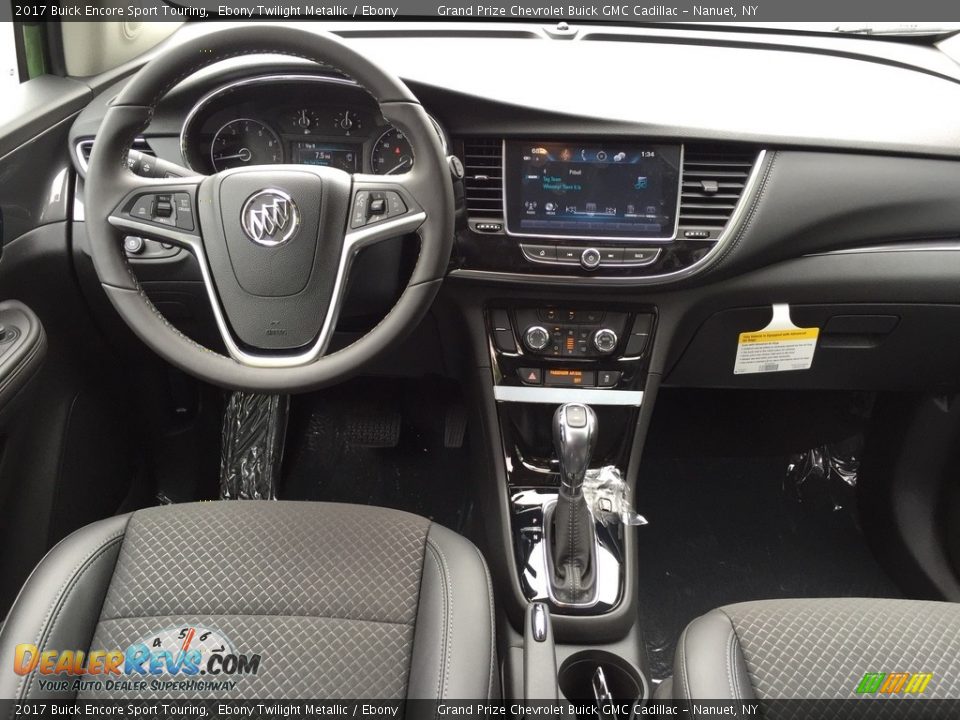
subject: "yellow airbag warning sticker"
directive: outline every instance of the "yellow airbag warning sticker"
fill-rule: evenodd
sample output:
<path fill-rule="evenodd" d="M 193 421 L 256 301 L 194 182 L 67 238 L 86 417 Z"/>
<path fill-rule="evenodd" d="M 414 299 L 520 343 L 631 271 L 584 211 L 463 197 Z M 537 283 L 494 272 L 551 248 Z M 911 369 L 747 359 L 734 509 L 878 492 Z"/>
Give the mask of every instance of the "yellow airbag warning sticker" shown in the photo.
<path fill-rule="evenodd" d="M 734 375 L 804 370 L 811 368 L 820 328 L 800 328 L 795 326 L 790 319 L 790 309 L 788 304 L 778 304 L 773 306 L 773 318 L 770 324 L 761 330 L 741 333 L 739 336 Z"/>

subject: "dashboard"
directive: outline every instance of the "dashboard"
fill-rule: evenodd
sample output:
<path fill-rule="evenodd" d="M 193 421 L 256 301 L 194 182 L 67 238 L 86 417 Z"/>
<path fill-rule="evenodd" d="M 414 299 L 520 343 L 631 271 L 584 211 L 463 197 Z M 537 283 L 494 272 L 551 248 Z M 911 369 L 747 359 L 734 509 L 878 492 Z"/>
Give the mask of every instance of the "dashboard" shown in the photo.
<path fill-rule="evenodd" d="M 603 352 L 590 316 L 552 317 L 550 308 L 656 312 L 657 343 L 649 346 L 650 370 L 681 387 L 859 387 L 953 383 L 960 350 L 937 346 L 947 362 L 904 362 L 908 349 L 955 342 L 928 330 L 952 326 L 936 307 L 956 305 L 960 260 L 960 69 L 935 47 L 844 37 L 816 39 L 692 30 L 582 28 L 576 38 L 555 39 L 526 25 L 463 29 L 435 23 L 386 32 L 345 25 L 334 29 L 347 43 L 402 78 L 433 118 L 449 153 L 461 159 L 465 175 L 458 183 L 458 220 L 445 290 L 472 308 L 522 295 L 518 309 L 536 308 L 539 316 L 491 319 L 495 347 L 504 352 L 582 363 Z M 415 160 L 365 91 L 332 69 L 276 55 L 229 60 L 186 79 L 164 98 L 135 148 L 206 174 L 237 164 L 321 163 L 360 173 L 401 173 Z M 738 333 L 765 327 L 771 303 L 789 303 L 798 326 L 823 328 L 815 367 L 804 373 L 734 375 L 729 372 Z M 370 266 L 356 273 L 356 327 L 375 320 L 401 288 L 416 258 L 417 243 L 396 242 L 368 250 Z M 200 276 L 185 252 L 148 245 L 127 254 L 164 307 L 181 313 Z M 68 141 L 80 180 L 75 196 L 82 211 L 84 159 L 121 80 L 93 97 L 70 128 Z M 597 67 L 658 67 L 657 99 L 623 91 L 621 74 L 596 72 Z M 625 352 L 653 335 L 626 322 L 612 326 Z M 550 82 L 532 82 L 522 67 L 565 82 L 566 93 Z M 880 326 L 893 315 L 902 318 L 894 336 Z M 533 325 L 548 330 L 527 339 Z M 487 344 L 477 362 L 490 362 Z M 206 308 L 206 295 L 190 303 Z M 614 363 L 599 370 L 620 372 Z"/>
<path fill-rule="evenodd" d="M 207 174 L 244 166 L 287 163 L 332 166 L 350 173 L 397 174 L 410 170 L 414 163 L 413 151 L 403 133 L 385 121 L 374 102 L 364 90 L 348 80 L 312 75 L 268 75 L 239 80 L 216 89 L 200 99 L 187 115 L 181 135 L 181 150 L 187 165 L 193 170 Z M 447 142 L 445 134 L 434 120 L 444 146 Z"/>

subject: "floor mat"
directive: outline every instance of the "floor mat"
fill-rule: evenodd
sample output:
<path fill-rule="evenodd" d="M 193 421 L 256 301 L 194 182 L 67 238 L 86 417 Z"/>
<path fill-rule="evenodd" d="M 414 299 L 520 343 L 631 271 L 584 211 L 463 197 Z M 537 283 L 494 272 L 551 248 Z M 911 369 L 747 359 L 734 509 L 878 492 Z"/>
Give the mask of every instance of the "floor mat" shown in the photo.
<path fill-rule="evenodd" d="M 468 452 L 466 446 L 450 447 L 449 433 L 445 444 L 446 418 L 456 415 L 461 402 L 457 384 L 437 379 L 403 380 L 365 378 L 325 391 L 292 398 L 284 471 L 279 493 L 282 499 L 342 502 L 381 506 L 404 510 L 425 516 L 460 532 L 470 509 L 466 487 Z"/>
<path fill-rule="evenodd" d="M 676 641 L 688 621 L 716 607 L 740 601 L 776 598 L 846 596 L 896 597 L 900 593 L 877 564 L 857 526 L 851 489 L 848 498 L 838 498 L 836 488 L 804 488 L 802 501 L 783 484 L 789 459 L 785 456 L 750 458 L 710 457 L 678 458 L 645 456 L 640 472 L 637 508 L 651 523 L 640 529 L 639 609 L 652 675 L 659 680 L 671 674 Z"/>

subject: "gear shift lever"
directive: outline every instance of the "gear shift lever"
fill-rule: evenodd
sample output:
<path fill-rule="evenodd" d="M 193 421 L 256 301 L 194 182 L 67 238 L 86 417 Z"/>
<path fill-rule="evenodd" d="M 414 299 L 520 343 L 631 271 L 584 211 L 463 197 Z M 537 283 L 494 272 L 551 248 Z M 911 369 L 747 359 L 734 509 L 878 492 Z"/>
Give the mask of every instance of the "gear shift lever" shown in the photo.
<path fill-rule="evenodd" d="M 559 407 L 553 417 L 553 439 L 560 466 L 561 487 L 548 530 L 550 542 L 548 547 L 553 561 L 549 580 L 554 601 L 564 605 L 591 605 L 596 596 L 596 533 L 593 519 L 582 494 L 582 484 L 592 456 L 596 441 L 597 419 L 593 410 L 587 405 L 572 403 Z"/>
<path fill-rule="evenodd" d="M 566 404 L 557 409 L 553 419 L 553 432 L 554 446 L 559 459 L 562 488 L 570 498 L 582 493 L 582 484 L 594 450 L 597 421 L 595 413 L 589 406 L 578 404 Z"/>

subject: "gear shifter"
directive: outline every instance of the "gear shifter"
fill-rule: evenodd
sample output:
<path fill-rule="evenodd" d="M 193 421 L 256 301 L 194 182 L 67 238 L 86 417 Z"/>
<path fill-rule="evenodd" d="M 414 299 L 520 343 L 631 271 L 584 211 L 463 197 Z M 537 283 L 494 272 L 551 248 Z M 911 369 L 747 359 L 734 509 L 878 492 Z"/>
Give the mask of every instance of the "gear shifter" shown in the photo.
<path fill-rule="evenodd" d="M 559 407 L 553 417 L 553 435 L 555 450 L 559 459 L 561 486 L 548 531 L 550 538 L 549 550 L 552 560 L 550 581 L 553 598 L 561 605 L 590 605 L 596 598 L 596 533 L 593 519 L 583 495 L 582 486 L 595 446 L 597 426 L 596 414 L 588 405 L 572 403 Z"/>

